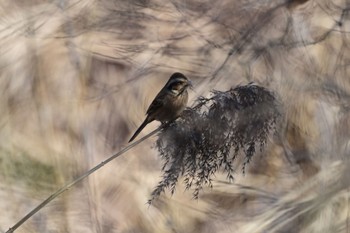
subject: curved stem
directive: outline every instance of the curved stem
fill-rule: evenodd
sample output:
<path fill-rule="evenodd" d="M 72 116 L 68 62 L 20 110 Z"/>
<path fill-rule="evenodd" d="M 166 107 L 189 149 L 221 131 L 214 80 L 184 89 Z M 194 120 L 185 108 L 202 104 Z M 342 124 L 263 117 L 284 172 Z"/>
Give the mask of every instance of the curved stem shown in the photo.
<path fill-rule="evenodd" d="M 19 227 L 35 214 L 41 209 L 53 200 L 58 196 L 69 189 L 77 183 L 79 182 L 99 169 L 114 159 L 118 157 L 129 150 L 135 146 L 139 144 L 148 138 L 152 136 L 162 129 L 166 125 L 162 125 L 150 133 L 138 140 L 128 145 L 124 148 L 118 152 L 114 154 L 107 159 L 103 161 L 99 164 L 83 174 L 76 179 L 69 183 L 65 185 L 59 189 L 31 211 L 19 221 L 16 224 L 9 228 L 9 230 L 5 232 L 7 233 L 12 233 Z"/>

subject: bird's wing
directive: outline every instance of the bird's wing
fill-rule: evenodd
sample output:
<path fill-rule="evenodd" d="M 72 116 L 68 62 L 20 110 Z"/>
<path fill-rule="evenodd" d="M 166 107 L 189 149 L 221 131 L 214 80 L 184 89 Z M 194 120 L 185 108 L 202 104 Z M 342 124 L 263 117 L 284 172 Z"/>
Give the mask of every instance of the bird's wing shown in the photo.
<path fill-rule="evenodd" d="M 163 107 L 164 103 L 164 92 L 162 91 L 158 93 L 158 94 L 152 102 L 149 107 L 146 113 L 148 115 L 152 115 L 161 108 Z"/>

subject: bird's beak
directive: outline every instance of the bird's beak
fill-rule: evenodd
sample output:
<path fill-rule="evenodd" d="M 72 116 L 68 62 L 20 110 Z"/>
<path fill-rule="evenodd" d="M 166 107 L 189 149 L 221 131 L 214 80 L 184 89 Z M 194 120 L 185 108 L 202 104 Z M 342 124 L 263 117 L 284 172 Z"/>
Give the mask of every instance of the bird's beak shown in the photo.
<path fill-rule="evenodd" d="M 188 82 L 188 85 L 187 85 L 192 91 L 193 89 L 193 85 L 190 79 Z"/>

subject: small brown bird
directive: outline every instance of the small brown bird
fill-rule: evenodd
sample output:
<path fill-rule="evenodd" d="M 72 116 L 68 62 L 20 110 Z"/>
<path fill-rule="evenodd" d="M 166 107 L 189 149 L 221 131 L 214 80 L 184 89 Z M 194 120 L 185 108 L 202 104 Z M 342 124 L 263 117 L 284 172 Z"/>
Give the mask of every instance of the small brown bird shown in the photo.
<path fill-rule="evenodd" d="M 188 101 L 188 95 L 187 88 L 192 86 L 191 81 L 185 76 L 181 73 L 177 72 L 172 74 L 169 80 L 157 95 L 150 105 L 146 113 L 146 118 L 139 128 L 136 131 L 129 141 L 129 142 L 133 141 L 136 137 L 143 129 L 146 125 L 155 120 L 157 120 L 163 123 L 175 120 L 182 112 L 186 106 Z"/>

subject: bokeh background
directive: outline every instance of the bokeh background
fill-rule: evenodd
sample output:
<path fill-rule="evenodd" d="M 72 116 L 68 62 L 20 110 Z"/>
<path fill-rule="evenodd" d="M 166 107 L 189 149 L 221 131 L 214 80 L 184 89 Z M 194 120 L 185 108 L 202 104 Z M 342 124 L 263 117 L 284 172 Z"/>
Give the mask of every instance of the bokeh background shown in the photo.
<path fill-rule="evenodd" d="M 154 136 L 104 167 L 63 194 L 21 226 L 16 232 L 85 232 L 113 233 L 236 232 L 242 233 L 265 232 L 350 232 L 349 158 L 350 42 L 350 0 L 269 0 L 265 1 L 229 0 L 216 1 L 202 0 L 69 0 L 0 0 L 0 7 L 0 232 L 4 232 L 54 191 L 125 146 L 130 136 L 143 120 L 148 105 L 173 72 L 181 71 L 193 81 L 195 89 L 190 95 L 190 106 L 199 95 L 208 96 L 213 89 L 225 91 L 232 87 L 253 81 L 273 91 L 283 107 L 283 118 L 277 134 L 271 138 L 264 152 L 253 158 L 244 176 L 238 167 L 233 184 L 226 181 L 224 174 L 216 174 L 213 188 L 204 189 L 198 200 L 192 200 L 192 191 L 186 191 L 180 182 L 174 195 L 165 192 L 151 207 L 146 204 L 153 189 L 161 179 L 162 162 L 154 148 Z M 159 123 L 151 123 L 140 135 L 144 135 L 157 127 Z"/>

